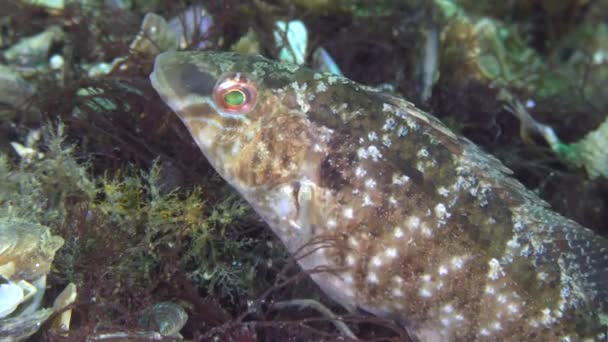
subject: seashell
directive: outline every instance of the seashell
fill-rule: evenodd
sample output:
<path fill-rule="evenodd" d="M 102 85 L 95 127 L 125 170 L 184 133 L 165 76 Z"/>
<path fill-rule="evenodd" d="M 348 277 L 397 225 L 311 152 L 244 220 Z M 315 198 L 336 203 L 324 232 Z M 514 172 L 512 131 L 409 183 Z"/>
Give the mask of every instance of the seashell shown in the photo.
<path fill-rule="evenodd" d="M 35 94 L 35 88 L 10 67 L 5 65 L 0 65 L 0 103 L 9 105 L 13 108 L 19 109 L 23 108 L 27 100 Z"/>
<path fill-rule="evenodd" d="M 0 275 L 0 319 L 5 317 L 12 313 L 17 307 L 25 298 L 25 294 L 23 288 L 12 282 Z"/>
<path fill-rule="evenodd" d="M 177 35 L 180 49 L 184 49 L 195 39 L 204 37 L 209 31 L 213 25 L 213 19 L 202 6 L 196 5 L 188 8 L 174 18 L 170 19 L 168 23 L 169 29 Z M 200 49 L 207 47 L 210 43 L 204 40 L 199 42 L 196 47 Z"/>
<path fill-rule="evenodd" d="M 47 274 L 48 273 L 56 251 L 62 246 L 64 241 L 61 237 L 52 235 L 48 227 L 33 223 L 17 220 L 0 219 L 0 234 L 3 238 L 0 241 L 0 270 L 6 269 L 12 264 L 13 274 L 1 273 L 12 281 L 22 280 L 33 281 Z"/>
<path fill-rule="evenodd" d="M 51 309 L 41 309 L 30 314 L 17 316 L 13 318 L 8 318 L 0 320 L 0 341 L 15 341 L 22 340 L 36 333 L 40 327 L 51 315 L 54 311 Z"/>
<path fill-rule="evenodd" d="M 140 320 L 140 325 L 144 328 L 154 329 L 164 336 L 181 336 L 179 333 L 186 323 L 188 319 L 188 316 L 182 306 L 173 302 L 161 302 L 156 304 L 146 312 Z"/>
<path fill-rule="evenodd" d="M 313 52 L 312 58 L 312 65 L 313 69 L 324 72 L 328 72 L 342 77 L 342 73 L 339 67 L 328 52 L 324 48 L 320 47 Z"/>
<path fill-rule="evenodd" d="M 25 67 L 33 67 L 46 62 L 49 56 L 49 52 L 52 45 L 63 40 L 65 35 L 62 29 L 58 26 L 50 26 L 44 31 L 33 36 L 24 38 L 12 46 L 3 53 L 4 58 L 10 63 Z"/>
<path fill-rule="evenodd" d="M 143 55 L 154 56 L 164 51 L 176 50 L 178 46 L 178 42 L 177 37 L 174 31 L 172 31 L 164 18 L 154 13 L 147 13 L 144 18 L 141 25 L 140 31 L 130 45 L 130 50 Z"/>

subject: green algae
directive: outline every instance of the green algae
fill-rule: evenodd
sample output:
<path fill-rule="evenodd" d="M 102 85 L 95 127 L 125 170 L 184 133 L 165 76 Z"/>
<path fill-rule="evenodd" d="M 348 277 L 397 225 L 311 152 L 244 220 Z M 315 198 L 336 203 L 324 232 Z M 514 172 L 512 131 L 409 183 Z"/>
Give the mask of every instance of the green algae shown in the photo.
<path fill-rule="evenodd" d="M 187 278 L 199 290 L 214 298 L 216 302 L 234 304 L 243 298 L 251 298 L 272 284 L 258 277 L 268 270 L 271 263 L 263 255 L 273 257 L 275 265 L 279 265 L 278 256 L 286 257 L 280 251 L 272 252 L 257 230 L 262 228 L 248 225 L 252 211 L 243 201 L 228 190 L 219 199 L 216 193 L 207 200 L 205 190 L 199 186 L 188 190 L 173 189 L 166 191 L 162 186 L 162 165 L 157 161 L 148 172 L 129 167 L 117 170 L 114 175 L 92 175 L 85 160 L 77 160 L 74 146 L 66 143 L 62 124 L 53 129 L 46 128 L 38 148 L 45 153 L 40 159 L 29 161 L 15 161 L 5 154 L 0 154 L 0 216 L 26 219 L 30 222 L 40 222 L 50 226 L 54 233 L 64 237 L 66 244 L 58 253 L 53 267 L 55 280 L 53 287 L 59 288 L 70 282 L 75 282 L 80 292 L 99 291 L 96 299 L 102 307 L 111 303 L 128 303 L 128 297 L 138 294 L 143 298 L 150 296 L 150 291 L 161 281 L 177 285 L 179 277 Z M 103 274 L 103 280 L 98 279 L 94 274 Z"/>

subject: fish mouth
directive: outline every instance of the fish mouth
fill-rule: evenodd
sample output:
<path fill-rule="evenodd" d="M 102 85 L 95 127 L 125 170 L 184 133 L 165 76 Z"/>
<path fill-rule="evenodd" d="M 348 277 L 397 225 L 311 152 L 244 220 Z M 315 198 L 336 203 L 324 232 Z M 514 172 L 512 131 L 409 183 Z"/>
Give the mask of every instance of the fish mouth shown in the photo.
<path fill-rule="evenodd" d="M 201 68 L 178 52 L 174 51 L 169 51 L 160 54 L 156 57 L 153 70 L 149 77 L 152 85 L 163 101 L 175 112 L 179 114 L 186 108 L 195 103 L 203 103 L 208 102 L 212 95 L 217 79 L 214 75 Z"/>

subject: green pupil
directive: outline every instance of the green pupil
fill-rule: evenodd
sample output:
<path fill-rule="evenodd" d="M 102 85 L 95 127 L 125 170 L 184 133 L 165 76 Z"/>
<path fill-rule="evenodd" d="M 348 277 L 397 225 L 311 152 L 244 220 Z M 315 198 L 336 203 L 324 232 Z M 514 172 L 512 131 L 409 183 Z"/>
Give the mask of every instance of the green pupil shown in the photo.
<path fill-rule="evenodd" d="M 238 90 L 231 90 L 224 95 L 224 102 L 230 106 L 239 106 L 245 103 L 245 95 L 242 91 Z"/>

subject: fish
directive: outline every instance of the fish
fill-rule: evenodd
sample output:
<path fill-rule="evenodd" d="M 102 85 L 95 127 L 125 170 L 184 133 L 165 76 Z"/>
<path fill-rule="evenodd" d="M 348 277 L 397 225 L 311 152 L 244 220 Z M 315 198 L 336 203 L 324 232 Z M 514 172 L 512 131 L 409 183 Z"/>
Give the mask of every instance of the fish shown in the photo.
<path fill-rule="evenodd" d="M 470 141 L 452 131 L 439 120 L 404 99 L 336 75 L 314 71 L 302 66 L 272 61 L 261 56 L 212 51 L 174 51 L 158 54 L 149 80 L 161 99 L 183 122 L 209 163 L 255 210 L 324 293 L 351 312 L 361 311 L 397 322 L 417 341 L 590 341 L 606 339 L 608 280 L 608 241 L 587 228 L 552 211 L 549 205 L 511 176 L 511 170 Z"/>

